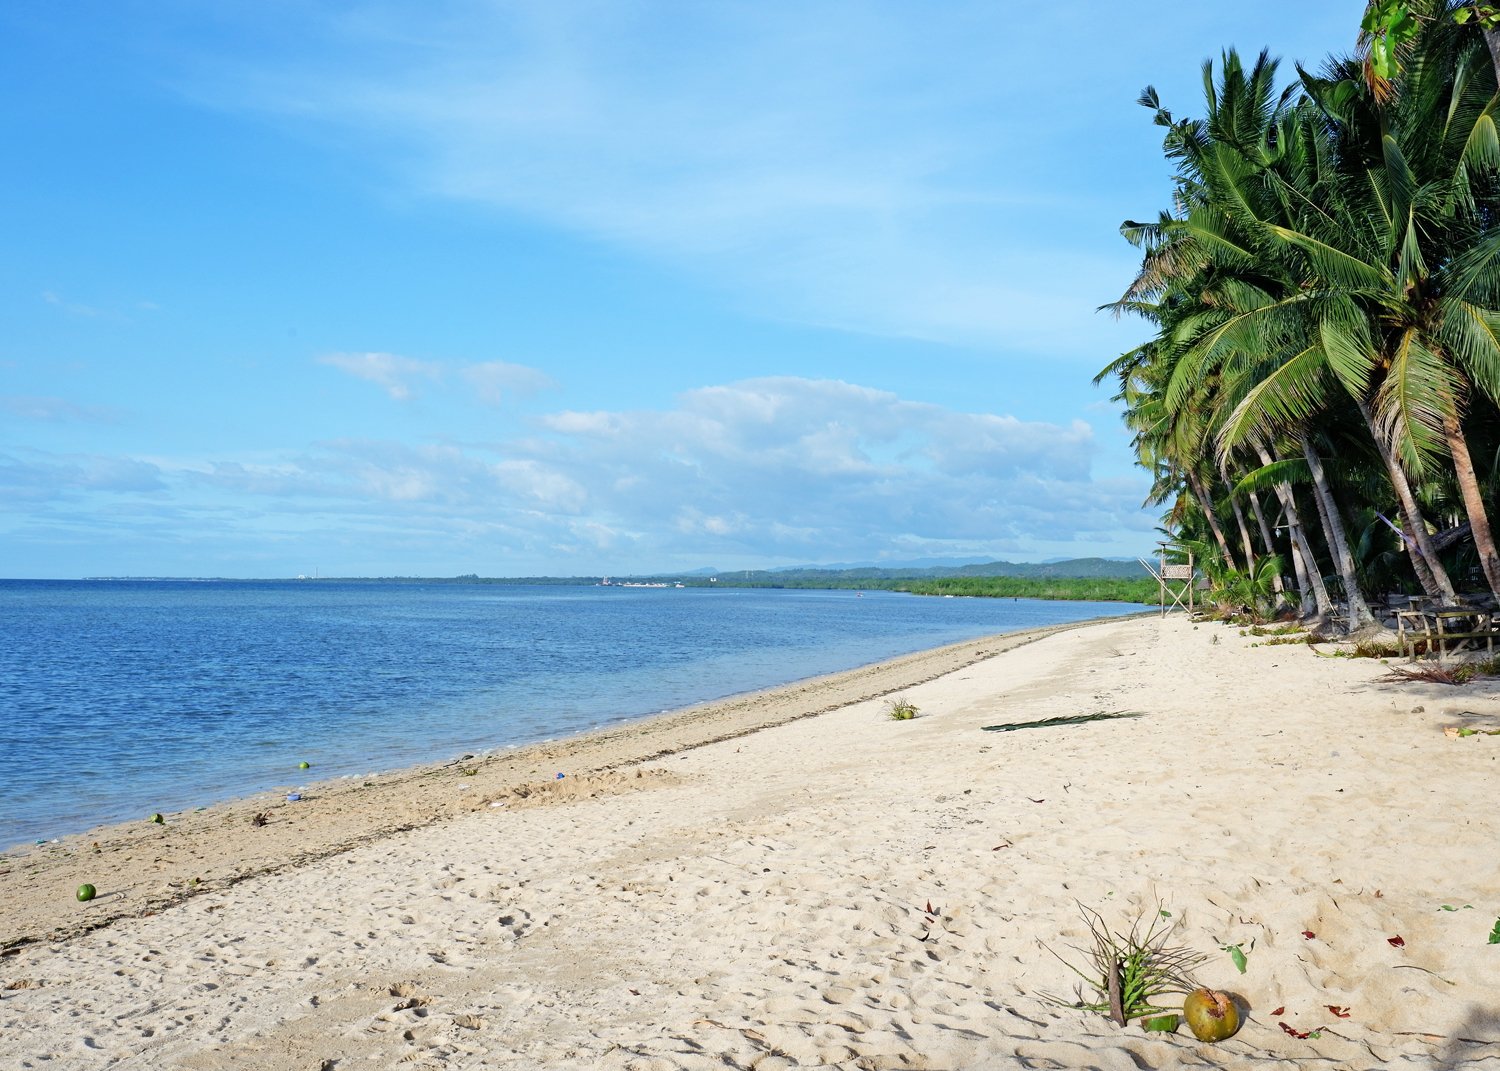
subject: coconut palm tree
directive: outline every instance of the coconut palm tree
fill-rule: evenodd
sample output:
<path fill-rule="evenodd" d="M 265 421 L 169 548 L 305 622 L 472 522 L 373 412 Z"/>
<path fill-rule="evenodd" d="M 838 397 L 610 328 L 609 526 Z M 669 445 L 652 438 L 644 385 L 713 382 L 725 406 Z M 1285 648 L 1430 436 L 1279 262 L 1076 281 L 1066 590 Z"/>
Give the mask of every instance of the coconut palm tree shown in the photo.
<path fill-rule="evenodd" d="M 1496 85 L 1487 55 L 1472 37 L 1446 21 L 1434 21 L 1414 42 L 1410 61 L 1384 102 L 1365 89 L 1352 62 L 1332 64 L 1324 77 L 1302 76 L 1309 96 L 1330 119 L 1329 131 L 1339 165 L 1336 195 L 1324 201 L 1325 212 L 1305 212 L 1298 230 L 1288 229 L 1278 236 L 1303 250 L 1316 280 L 1363 317 L 1355 329 L 1324 343 L 1347 348 L 1350 365 L 1371 364 L 1370 393 L 1351 391 L 1394 470 L 1420 473 L 1434 461 L 1451 465 L 1487 585 L 1500 597 L 1500 562 L 1463 423 L 1465 403 L 1476 390 L 1491 399 L 1500 398 L 1500 236 L 1494 227 L 1500 165 Z"/>
<path fill-rule="evenodd" d="M 1115 310 L 1145 314 L 1163 328 L 1158 345 L 1135 356 L 1156 359 L 1164 413 L 1189 413 L 1202 426 L 1205 414 L 1218 412 L 1209 424 L 1220 418 L 1235 396 L 1225 386 L 1244 381 L 1243 367 L 1260 365 L 1262 348 L 1283 349 L 1281 339 L 1226 334 L 1227 329 L 1245 323 L 1258 326 L 1245 312 L 1277 307 L 1276 295 L 1296 293 L 1296 281 L 1281 264 L 1264 260 L 1236 218 L 1243 215 L 1244 186 L 1285 154 L 1285 138 L 1276 136 L 1290 92 L 1275 92 L 1275 62 L 1264 52 L 1248 70 L 1232 50 L 1223 57 L 1221 77 L 1216 81 L 1211 63 L 1203 69 L 1208 118 L 1175 122 L 1148 88 L 1140 102 L 1155 109 L 1157 123 L 1167 128 L 1164 151 L 1177 165 L 1176 216 L 1164 214 L 1154 225 L 1127 223 L 1122 229 L 1127 238 L 1147 248 L 1143 269 Z M 1354 627 L 1370 625 L 1337 512 L 1323 472 L 1314 471 L 1325 533 L 1351 602 Z M 1235 345 L 1250 345 L 1250 356 L 1233 369 Z M 1100 375 L 1125 373 L 1128 365 L 1117 362 Z M 1319 609 L 1326 613 L 1327 591 L 1318 591 Z"/>
<path fill-rule="evenodd" d="M 1364 83 L 1357 60 L 1336 62 L 1317 78 L 1301 71 L 1300 98 L 1275 89 L 1275 64 L 1264 54 L 1247 70 L 1232 51 L 1225 54 L 1218 80 L 1205 64 L 1206 118 L 1176 121 L 1149 90 L 1141 98 L 1167 130 L 1163 149 L 1176 167 L 1173 210 L 1151 224 L 1127 223 L 1121 231 L 1146 251 L 1140 274 L 1114 310 L 1140 313 L 1155 324 L 1157 337 L 1100 373 L 1121 376 L 1143 427 L 1169 429 L 1140 444 L 1145 454 L 1169 445 L 1171 468 L 1192 490 L 1206 521 L 1215 520 L 1195 454 L 1210 437 L 1218 447 L 1218 478 L 1228 482 L 1237 447 L 1254 445 L 1265 469 L 1277 464 L 1264 444 L 1290 440 L 1308 473 L 1330 553 L 1358 618 L 1358 577 L 1320 443 L 1346 440 L 1314 433 L 1357 426 L 1386 477 L 1414 574 L 1428 594 L 1450 601 L 1455 593 L 1426 520 L 1423 497 L 1453 486 L 1488 586 L 1500 596 L 1500 566 L 1485 507 L 1485 478 L 1495 479 L 1500 455 L 1477 464 L 1469 440 L 1493 418 L 1500 390 L 1500 144 L 1492 69 L 1477 37 L 1447 19 L 1429 19 L 1404 49 L 1401 75 L 1377 94 Z M 1238 500 L 1230 495 L 1248 564 L 1255 555 Z M 1310 568 L 1314 555 L 1298 545 L 1293 526 L 1293 558 Z M 1227 561 L 1233 561 L 1221 532 L 1214 530 Z M 1293 500 L 1277 487 L 1285 516 Z M 1374 516 L 1361 501 L 1354 513 Z"/>
<path fill-rule="evenodd" d="M 1492 307 L 1500 249 L 1484 219 L 1500 149 L 1492 116 L 1495 103 L 1486 65 L 1432 62 L 1413 63 L 1384 110 L 1351 78 L 1302 79 L 1310 97 L 1268 124 L 1261 146 L 1211 139 L 1211 151 L 1199 153 L 1203 202 L 1183 222 L 1224 264 L 1237 263 L 1274 283 L 1225 292 L 1233 312 L 1177 374 L 1187 384 L 1233 355 L 1261 361 L 1259 381 L 1230 422 L 1227 442 L 1269 420 L 1306 420 L 1329 405 L 1326 390 L 1335 383 L 1352 397 L 1380 452 L 1410 537 L 1414 569 L 1428 592 L 1449 602 L 1454 592 L 1433 545 L 1411 478 L 1443 448 L 1450 455 L 1489 585 L 1500 595 L 1500 570 L 1462 425 L 1461 404 L 1473 384 L 1494 398 L 1500 385 L 1500 318 Z M 1457 29 L 1444 25 L 1433 31 L 1436 52 L 1462 52 Z"/>

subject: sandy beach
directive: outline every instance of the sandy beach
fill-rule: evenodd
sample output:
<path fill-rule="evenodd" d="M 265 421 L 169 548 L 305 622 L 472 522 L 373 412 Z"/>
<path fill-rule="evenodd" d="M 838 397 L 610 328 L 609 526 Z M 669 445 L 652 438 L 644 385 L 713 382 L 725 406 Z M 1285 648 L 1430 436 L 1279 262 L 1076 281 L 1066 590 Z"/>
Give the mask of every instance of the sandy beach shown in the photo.
<path fill-rule="evenodd" d="M 977 641 L 574 739 L 366 779 L 309 785 L 296 804 L 277 793 L 11 851 L 0 862 L 0 1065 L 33 1068 L 349 1069 L 354 1068 L 861 1068 L 1500 1068 L 1500 945 L 1487 942 L 1500 914 L 1500 735 L 1452 736 L 1445 727 L 1500 728 L 1500 686 L 1386 683 L 1381 662 L 1322 655 L 1179 617 L 1136 618 Z M 1048 999 L 1073 999 L 1072 948 L 1087 939 L 1080 903 L 1116 927 L 1169 913 L 1176 942 L 1204 955 L 1199 980 L 1237 995 L 1249 1013 L 1241 1032 L 1220 1045 L 1144 1032 Z M 988 734 L 982 726 L 1117 711 L 1139 716 Z M 913 722 L 884 717 L 896 693 L 921 708 Z M 85 906 L 72 893 L 87 880 L 100 894 Z"/>

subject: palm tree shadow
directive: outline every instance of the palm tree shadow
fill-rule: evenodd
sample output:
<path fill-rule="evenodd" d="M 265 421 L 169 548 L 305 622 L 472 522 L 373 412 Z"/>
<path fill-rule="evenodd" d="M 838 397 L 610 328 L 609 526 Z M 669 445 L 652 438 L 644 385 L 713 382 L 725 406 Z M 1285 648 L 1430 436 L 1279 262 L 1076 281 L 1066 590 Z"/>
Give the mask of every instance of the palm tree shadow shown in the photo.
<path fill-rule="evenodd" d="M 1481 1066 L 1482 1060 L 1486 1066 L 1500 1048 L 1500 1009 L 1484 1009 L 1477 1005 L 1471 1005 L 1467 1016 L 1433 1055 L 1432 1071 L 1450 1071 Z"/>

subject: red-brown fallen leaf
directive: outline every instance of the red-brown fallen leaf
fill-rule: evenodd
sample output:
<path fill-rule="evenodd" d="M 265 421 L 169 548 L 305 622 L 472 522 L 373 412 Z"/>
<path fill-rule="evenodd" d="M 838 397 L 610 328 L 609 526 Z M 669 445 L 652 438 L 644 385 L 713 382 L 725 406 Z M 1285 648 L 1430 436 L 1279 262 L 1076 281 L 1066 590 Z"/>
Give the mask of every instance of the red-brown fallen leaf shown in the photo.
<path fill-rule="evenodd" d="M 1346 1019 L 1350 1017 L 1350 1009 L 1347 1007 L 1341 1007 L 1333 1005 L 1326 1006 L 1331 1013 L 1337 1017 L 1342 1019 Z"/>
<path fill-rule="evenodd" d="M 1405 942 L 1400 935 L 1396 935 L 1387 939 L 1388 943 L 1393 947 L 1400 948 L 1404 947 Z"/>
<path fill-rule="evenodd" d="M 1285 1012 L 1285 1007 L 1283 1006 L 1278 1008 L 1271 1012 L 1272 1017 L 1283 1015 Z"/>
<path fill-rule="evenodd" d="M 1301 931 L 1303 937 L 1308 940 L 1311 940 L 1316 938 L 1315 932 L 1308 930 Z"/>
<path fill-rule="evenodd" d="M 934 909 L 929 900 L 927 900 L 925 908 L 925 914 L 936 916 L 939 913 Z"/>
<path fill-rule="evenodd" d="M 1301 1032 L 1294 1029 L 1284 1022 L 1277 1023 L 1283 1031 L 1289 1035 L 1295 1038 L 1304 1040 L 1310 1037 L 1310 1032 Z"/>

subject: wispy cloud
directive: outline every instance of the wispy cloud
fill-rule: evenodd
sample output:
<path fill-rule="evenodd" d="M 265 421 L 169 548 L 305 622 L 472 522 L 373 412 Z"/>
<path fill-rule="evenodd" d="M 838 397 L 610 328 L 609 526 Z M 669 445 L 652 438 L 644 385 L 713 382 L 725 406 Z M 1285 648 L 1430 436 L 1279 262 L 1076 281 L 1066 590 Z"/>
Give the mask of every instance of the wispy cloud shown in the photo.
<path fill-rule="evenodd" d="M 300 47 L 264 61 L 206 62 L 194 90 L 219 103 L 353 135 L 388 173 L 429 194 L 495 206 L 681 265 L 770 315 L 874 332 L 1056 352 L 1115 328 L 1091 314 L 1127 278 L 1131 256 L 1123 246 L 1100 253 L 1095 223 L 1108 232 L 1119 220 L 1113 208 L 1086 225 L 1081 218 L 1100 207 L 1067 172 L 1054 173 L 1060 144 L 1082 133 L 1083 117 L 1048 128 L 1025 123 L 1016 102 L 1036 62 L 1079 36 L 1069 17 L 1034 9 L 1022 20 L 1000 6 L 972 3 L 920 7 L 836 2 L 820 6 L 818 17 L 782 5 L 695 5 L 664 12 L 627 4 L 482 3 L 450 0 L 432 5 L 367 4 L 345 15 L 323 15 L 298 28 Z M 1053 83 L 1048 90 L 1064 97 L 1077 90 Z M 1069 232 L 1090 235 L 1070 245 Z"/>
<path fill-rule="evenodd" d="M 492 405 L 499 405 L 508 398 L 529 396 L 545 389 L 554 388 L 558 385 L 550 376 L 530 367 L 498 361 L 463 366 L 459 371 L 460 375 L 483 402 Z"/>
<path fill-rule="evenodd" d="M 114 423 L 118 418 L 118 411 L 105 407 L 81 405 L 63 398 L 46 396 L 11 396 L 0 396 L 0 411 L 16 418 L 44 422 Z"/>
<path fill-rule="evenodd" d="M 414 383 L 423 379 L 435 381 L 441 379 L 443 367 L 433 362 L 422 361 L 386 353 L 368 352 L 364 353 L 335 353 L 318 358 L 319 363 L 329 365 L 357 378 L 373 383 L 382 388 L 393 400 L 406 401 L 414 399 L 419 393 Z"/>
<path fill-rule="evenodd" d="M 61 454 L 38 450 L 26 449 L 0 454 L 0 495 L 9 500 L 34 503 L 73 498 L 88 494 L 118 495 L 137 495 L 167 491 L 168 484 L 159 468 L 152 463 L 134 458 L 75 453 Z"/>
<path fill-rule="evenodd" d="M 43 291 L 41 296 L 43 301 L 70 315 L 86 318 L 95 318 L 102 317 L 108 314 L 106 310 L 78 302 L 67 300 L 53 290 Z"/>
<path fill-rule="evenodd" d="M 499 405 L 508 399 L 527 396 L 558 385 L 551 377 L 536 369 L 521 365 L 498 361 L 469 364 L 420 360 L 382 352 L 328 354 L 318 358 L 319 362 L 381 387 L 395 401 L 410 402 L 419 396 L 419 384 L 440 385 L 453 376 L 460 381 L 482 402 L 489 405 Z"/>

